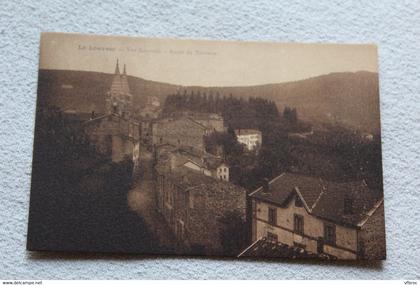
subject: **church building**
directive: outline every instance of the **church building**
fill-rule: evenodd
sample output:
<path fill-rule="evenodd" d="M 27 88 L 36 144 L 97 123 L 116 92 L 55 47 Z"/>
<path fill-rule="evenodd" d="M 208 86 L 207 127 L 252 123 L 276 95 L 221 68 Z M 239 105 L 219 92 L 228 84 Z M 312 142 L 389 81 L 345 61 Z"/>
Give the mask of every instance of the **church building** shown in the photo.
<path fill-rule="evenodd" d="M 120 162 L 126 159 L 131 159 L 136 167 L 139 160 L 139 124 L 132 119 L 132 95 L 130 91 L 125 64 L 122 74 L 120 73 L 118 59 L 117 61 L 114 76 L 110 88 L 105 97 L 105 114 L 96 118 L 94 117 L 84 123 L 85 130 L 88 135 L 90 140 L 95 146 L 97 151 L 114 162 Z"/>

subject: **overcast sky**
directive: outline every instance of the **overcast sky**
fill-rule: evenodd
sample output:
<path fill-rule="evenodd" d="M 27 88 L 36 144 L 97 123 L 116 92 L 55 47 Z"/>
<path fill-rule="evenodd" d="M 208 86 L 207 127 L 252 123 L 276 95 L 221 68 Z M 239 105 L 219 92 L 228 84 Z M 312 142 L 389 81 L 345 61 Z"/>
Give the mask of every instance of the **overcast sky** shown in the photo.
<path fill-rule="evenodd" d="M 116 60 L 119 59 L 121 72 L 124 62 L 127 66 L 127 74 L 151 80 L 188 86 L 192 85 L 205 86 L 237 86 L 254 85 L 292 81 L 329 73 L 348 71 L 353 72 L 362 70 L 367 71 L 377 72 L 377 50 L 375 45 L 351 45 L 289 44 L 253 42 L 203 41 L 118 37 L 47 33 L 42 35 L 41 44 L 40 68 L 94 71 L 109 73 L 114 73 Z"/>

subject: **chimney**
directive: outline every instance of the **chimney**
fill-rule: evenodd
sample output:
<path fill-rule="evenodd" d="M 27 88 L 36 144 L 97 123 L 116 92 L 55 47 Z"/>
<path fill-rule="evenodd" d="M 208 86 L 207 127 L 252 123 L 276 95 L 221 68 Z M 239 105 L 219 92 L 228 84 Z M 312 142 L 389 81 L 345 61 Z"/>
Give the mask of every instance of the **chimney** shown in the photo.
<path fill-rule="evenodd" d="M 95 117 L 95 112 L 93 109 L 91 112 L 91 119 L 94 119 Z"/>
<path fill-rule="evenodd" d="M 270 190 L 269 182 L 268 178 L 264 178 L 263 183 L 263 192 L 266 193 L 271 193 L 271 188 Z"/>

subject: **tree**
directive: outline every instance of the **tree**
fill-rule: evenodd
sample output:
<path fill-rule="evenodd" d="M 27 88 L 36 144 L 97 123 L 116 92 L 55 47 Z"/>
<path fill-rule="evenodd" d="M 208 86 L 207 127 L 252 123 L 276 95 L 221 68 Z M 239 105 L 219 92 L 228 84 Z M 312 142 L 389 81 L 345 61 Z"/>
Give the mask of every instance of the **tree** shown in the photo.
<path fill-rule="evenodd" d="M 247 229 L 245 220 L 239 211 L 235 210 L 226 212 L 218 221 L 221 225 L 220 230 L 220 238 L 223 250 L 223 254 L 232 256 L 236 256 L 244 249 L 247 244 Z"/>

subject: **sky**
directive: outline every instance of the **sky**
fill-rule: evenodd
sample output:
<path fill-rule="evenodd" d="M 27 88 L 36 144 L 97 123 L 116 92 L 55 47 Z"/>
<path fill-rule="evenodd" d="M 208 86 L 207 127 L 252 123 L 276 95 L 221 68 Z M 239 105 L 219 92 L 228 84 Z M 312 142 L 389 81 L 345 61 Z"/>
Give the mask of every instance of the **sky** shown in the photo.
<path fill-rule="evenodd" d="M 121 72 L 125 63 L 128 75 L 139 77 L 150 80 L 187 86 L 245 86 L 285 82 L 298 80 L 334 72 L 349 72 L 366 71 L 377 72 L 377 49 L 375 45 L 339 44 L 311 44 L 223 41 L 193 40 L 187 40 L 102 36 L 53 33 L 43 33 L 41 39 L 39 68 L 47 69 L 80 70 L 113 73 L 118 58 Z"/>

